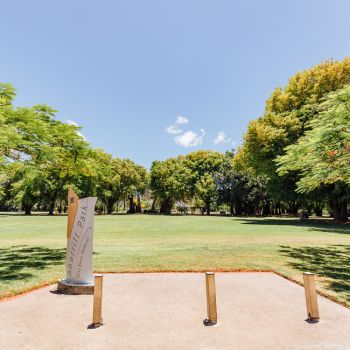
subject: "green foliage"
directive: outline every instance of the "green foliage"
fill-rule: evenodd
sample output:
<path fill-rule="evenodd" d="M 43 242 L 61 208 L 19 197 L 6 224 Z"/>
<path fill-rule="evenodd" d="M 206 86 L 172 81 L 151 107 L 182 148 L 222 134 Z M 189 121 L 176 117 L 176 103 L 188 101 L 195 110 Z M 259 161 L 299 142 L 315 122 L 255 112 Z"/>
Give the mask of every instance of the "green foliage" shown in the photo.
<path fill-rule="evenodd" d="M 184 158 L 184 165 L 186 169 L 188 169 L 190 175 L 187 180 L 190 192 L 192 196 L 196 195 L 197 184 L 206 174 L 213 175 L 220 169 L 223 159 L 223 154 L 218 152 L 201 150 L 202 151 L 197 151 L 187 154 Z"/>
<path fill-rule="evenodd" d="M 210 214 L 210 207 L 212 202 L 216 200 L 217 194 L 217 187 L 212 175 L 206 173 L 197 181 L 195 191 L 197 196 L 204 204 L 207 210 L 207 213 Z"/>
<path fill-rule="evenodd" d="M 98 149 L 93 153 L 94 160 L 93 165 L 95 169 L 94 173 L 96 186 L 96 192 L 98 197 L 106 207 L 108 213 L 112 213 L 115 204 L 122 199 L 134 195 L 135 192 L 144 193 L 148 182 L 148 175 L 146 169 L 139 165 L 128 159 L 112 158 L 112 155 L 105 153 L 102 149 Z"/>
<path fill-rule="evenodd" d="M 320 105 L 320 112 L 317 117 L 312 120 L 308 123 L 308 129 L 303 136 L 298 139 L 298 142 L 285 148 L 286 154 L 277 158 L 278 170 L 279 175 L 283 175 L 291 171 L 298 171 L 300 175 L 300 179 L 297 183 L 297 191 L 306 193 L 316 189 L 325 184 L 334 184 L 340 182 L 350 185 L 350 85 L 329 95 L 325 102 Z"/>
<path fill-rule="evenodd" d="M 346 150 L 337 150 L 337 144 L 333 145 L 333 136 L 339 133 L 344 138 L 338 146 L 342 147 L 342 142 L 346 148 L 347 122 L 345 117 L 338 116 L 336 121 L 334 115 L 336 108 L 340 108 L 339 99 L 344 98 L 346 87 L 350 82 L 350 57 L 340 61 L 326 61 L 292 77 L 284 89 L 277 88 L 267 101 L 264 115 L 256 120 L 251 121 L 244 139 L 244 144 L 238 151 L 236 162 L 241 168 L 268 176 L 269 180 L 268 186 L 269 194 L 274 201 L 283 203 L 289 207 L 289 211 L 295 213 L 299 207 L 305 205 L 311 198 L 319 202 L 325 199 L 323 194 L 319 198 L 315 198 L 316 194 L 324 193 L 316 190 L 323 184 L 334 184 L 338 181 L 343 181 L 348 175 L 346 169 Z M 341 96 L 333 97 L 333 101 L 323 102 L 328 95 L 345 88 Z M 333 191 L 334 187 L 330 187 L 328 199 L 332 201 L 334 196 Z M 342 196 L 346 195 L 347 188 L 344 188 Z M 313 128 L 312 137 L 307 133 Z M 287 165 L 282 168 L 283 162 L 288 163 L 288 172 Z M 322 144 L 314 139 L 318 137 Z M 277 175 L 277 166 L 281 167 Z M 343 114 L 346 109 L 343 104 Z M 320 136 L 315 129 L 319 129 Z M 278 157 L 279 163 L 275 164 Z"/>
<path fill-rule="evenodd" d="M 231 214 L 241 215 L 244 214 L 257 214 L 258 211 L 265 208 L 265 212 L 269 201 L 266 184 L 268 180 L 263 176 L 256 176 L 243 168 L 238 166 L 234 159 L 234 152 L 225 152 L 224 160 L 220 169 L 215 175 L 216 186 L 218 191 L 218 195 L 219 203 L 224 203 L 230 206 L 230 210 Z M 262 214 L 270 214 L 269 209 L 268 212 Z"/>
<path fill-rule="evenodd" d="M 151 166 L 150 185 L 154 195 L 161 203 L 161 212 L 169 214 L 176 200 L 183 200 L 189 195 L 189 191 L 187 183 L 187 180 L 190 175 L 189 171 L 184 165 L 184 157 L 175 158 L 170 158 L 164 161 L 154 161 Z"/>
<path fill-rule="evenodd" d="M 8 122 L 9 117 L 12 111 L 12 104 L 11 106 L 12 101 L 15 96 L 15 91 L 13 87 L 9 84 L 4 84 L 0 83 L 0 165 L 5 159 L 9 148 L 15 144 L 15 140 L 17 139 L 16 130 L 15 126 Z"/>
<path fill-rule="evenodd" d="M 14 205 L 24 209 L 27 215 L 36 204 L 48 209 L 50 214 L 53 214 L 57 202 L 65 203 L 67 186 L 71 185 L 77 192 L 86 195 L 93 195 L 97 193 L 110 212 L 115 204 L 121 197 L 144 192 L 147 186 L 148 179 L 146 170 L 142 167 L 129 160 L 115 159 L 101 151 L 92 149 L 79 132 L 80 128 L 74 125 L 67 124 L 55 119 L 56 111 L 48 105 L 35 105 L 31 107 L 24 107 L 14 108 L 11 104 L 15 95 L 13 87 L 8 84 L 0 84 L 0 183 L 2 184 L 0 192 L 0 204 L 4 209 Z"/>
<path fill-rule="evenodd" d="M 47 182 L 45 175 L 40 167 L 38 167 L 31 165 L 26 165 L 19 163 L 17 163 L 18 168 L 13 177 L 12 181 L 12 185 L 10 191 L 11 196 L 14 199 L 15 203 L 20 205 L 24 210 L 26 214 L 30 214 L 31 210 L 35 204 L 39 202 L 43 199 L 42 195 L 46 193 L 48 189 Z"/>
<path fill-rule="evenodd" d="M 151 167 L 151 180 L 150 185 L 155 197 L 160 200 L 161 212 L 169 214 L 176 201 L 189 199 L 197 197 L 206 206 L 208 215 L 210 212 L 210 203 L 215 200 L 216 192 L 216 187 L 213 178 L 214 173 L 219 170 L 224 156 L 220 153 L 211 151 L 197 151 L 175 158 L 170 158 L 164 161 L 154 161 Z"/>
<path fill-rule="evenodd" d="M 298 73 L 290 79 L 288 85 L 283 89 L 277 88 L 266 102 L 266 107 L 264 115 L 256 120 L 250 121 L 244 140 L 244 145 L 239 151 L 244 153 L 250 164 L 257 172 L 272 176 L 275 172 L 276 167 L 273 160 L 278 156 L 284 154 L 284 148 L 289 145 L 295 143 L 308 127 L 308 122 L 314 118 L 318 113 L 318 106 L 326 94 L 341 88 L 350 83 L 350 57 L 341 61 L 326 61 L 308 70 Z"/>

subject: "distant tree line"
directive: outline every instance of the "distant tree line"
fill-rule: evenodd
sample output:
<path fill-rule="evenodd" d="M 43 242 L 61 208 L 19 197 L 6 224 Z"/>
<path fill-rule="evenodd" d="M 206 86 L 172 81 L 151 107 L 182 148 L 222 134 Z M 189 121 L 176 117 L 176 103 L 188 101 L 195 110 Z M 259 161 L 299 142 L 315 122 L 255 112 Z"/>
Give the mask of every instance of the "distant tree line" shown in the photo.
<path fill-rule="evenodd" d="M 207 150 L 209 151 L 198 151 L 174 158 L 170 158 L 164 161 L 155 161 L 152 165 L 150 175 L 150 186 L 154 198 L 158 201 L 161 213 L 169 214 L 176 203 L 183 203 L 192 208 L 201 208 L 203 213 L 210 214 L 212 208 L 227 207 L 231 215 L 249 215 L 262 214 L 262 210 L 266 209 L 269 204 L 266 189 L 266 177 L 254 176 L 247 172 L 242 171 L 236 168 L 234 160 L 235 155 L 233 151 L 229 151 L 224 154 Z"/>
<path fill-rule="evenodd" d="M 122 211 L 133 213 L 141 212 L 170 214 L 174 208 L 183 213 L 198 208 L 204 214 L 209 214 L 214 210 L 226 210 L 232 215 L 296 215 L 302 211 L 321 216 L 326 209 L 338 222 L 347 222 L 350 191 L 350 57 L 340 61 L 326 61 L 292 77 L 284 88 L 277 88 L 266 102 L 265 110 L 262 116 L 250 122 L 241 147 L 224 153 L 202 150 L 162 161 L 153 161 L 150 171 L 128 159 L 115 158 L 101 149 L 93 149 L 80 133 L 80 128 L 57 120 L 55 110 L 45 105 L 36 105 L 32 107 L 13 107 L 15 91 L 10 84 L 0 84 L 0 211 L 22 210 L 28 215 L 34 210 L 48 212 L 51 216 L 55 211 L 62 212 L 66 211 L 66 195 L 68 186 L 72 187 L 80 197 L 98 196 L 97 210 L 103 213 Z"/>

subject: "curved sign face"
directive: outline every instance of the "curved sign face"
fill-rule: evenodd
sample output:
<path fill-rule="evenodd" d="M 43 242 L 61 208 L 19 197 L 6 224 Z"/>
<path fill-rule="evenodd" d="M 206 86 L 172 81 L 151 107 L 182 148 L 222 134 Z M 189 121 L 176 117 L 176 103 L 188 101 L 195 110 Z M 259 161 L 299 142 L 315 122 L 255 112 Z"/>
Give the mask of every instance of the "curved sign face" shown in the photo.
<path fill-rule="evenodd" d="M 65 281 L 66 283 L 87 285 L 85 284 L 93 284 L 92 258 L 93 246 L 93 233 L 94 211 L 97 198 L 93 197 L 78 199 L 77 195 L 69 188 L 68 201 L 68 208 L 67 239 L 66 266 L 66 276 Z"/>

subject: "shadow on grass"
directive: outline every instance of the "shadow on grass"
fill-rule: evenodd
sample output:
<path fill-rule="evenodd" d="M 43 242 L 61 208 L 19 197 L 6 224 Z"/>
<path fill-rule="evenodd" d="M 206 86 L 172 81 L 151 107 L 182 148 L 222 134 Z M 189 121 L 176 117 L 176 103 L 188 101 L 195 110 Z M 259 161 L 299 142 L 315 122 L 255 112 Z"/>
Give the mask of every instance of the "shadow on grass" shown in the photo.
<path fill-rule="evenodd" d="M 37 246 L 38 247 L 32 247 L 24 245 L 19 245 L 6 248 L 0 248 L 0 282 L 4 282 L 16 279 L 24 280 L 32 277 L 36 270 L 42 270 L 51 265 L 59 265 L 65 260 L 65 249 L 55 249 Z M 33 273 L 29 272 L 34 269 Z"/>
<path fill-rule="evenodd" d="M 328 283 L 327 288 L 328 288 L 337 293 L 342 293 L 348 302 L 350 302 L 350 246 L 344 245 L 326 245 L 328 246 L 316 247 L 299 247 L 281 246 L 280 252 L 285 256 L 293 259 L 288 262 L 290 266 L 302 272 L 312 272 L 321 277 L 326 279 Z"/>
<path fill-rule="evenodd" d="M 274 226 L 287 226 L 304 227 L 308 227 L 312 231 L 326 232 L 344 234 L 350 234 L 350 225 L 346 224 L 334 224 L 331 219 L 311 219 L 307 221 L 302 221 L 298 218 L 239 218 L 238 220 L 244 224 Z"/>

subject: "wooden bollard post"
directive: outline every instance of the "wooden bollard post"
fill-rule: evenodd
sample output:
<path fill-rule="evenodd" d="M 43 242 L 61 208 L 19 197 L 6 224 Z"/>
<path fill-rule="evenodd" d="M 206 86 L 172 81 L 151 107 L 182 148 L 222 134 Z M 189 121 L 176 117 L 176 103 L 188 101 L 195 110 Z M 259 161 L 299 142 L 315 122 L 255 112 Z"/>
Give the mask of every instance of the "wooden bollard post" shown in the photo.
<path fill-rule="evenodd" d="M 103 280 L 103 276 L 104 275 L 100 274 L 94 276 L 94 290 L 93 311 L 93 319 L 92 323 L 93 327 L 98 327 L 102 325 L 102 298 Z"/>
<path fill-rule="evenodd" d="M 304 272 L 303 275 L 305 293 L 307 310 L 308 319 L 311 321 L 318 321 L 320 317 L 319 318 L 319 313 L 317 299 L 315 280 L 315 278 L 314 274 L 309 272 Z"/>
<path fill-rule="evenodd" d="M 207 317 L 208 318 L 203 321 L 204 325 L 209 326 L 211 326 L 217 324 L 217 316 L 216 297 L 215 276 L 216 275 L 212 272 L 206 272 L 205 275 L 206 288 L 207 310 Z"/>

